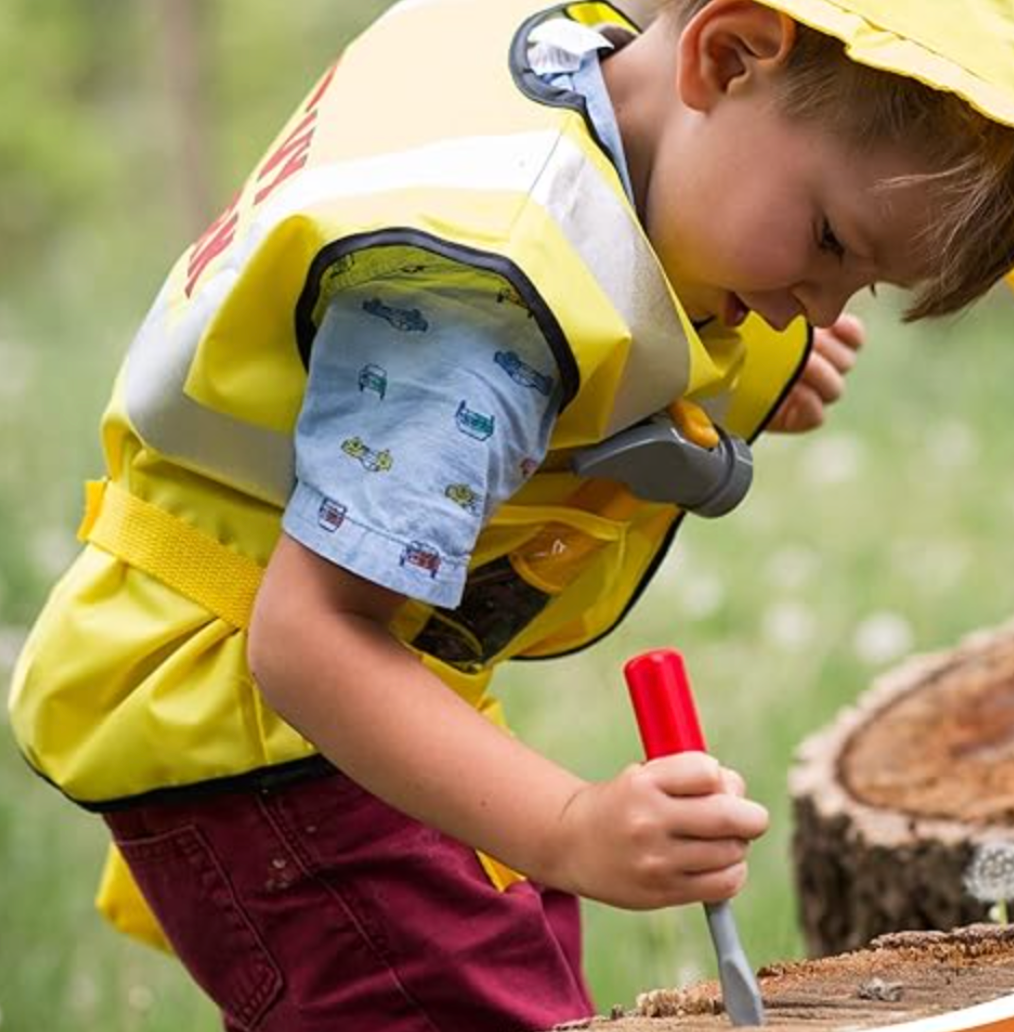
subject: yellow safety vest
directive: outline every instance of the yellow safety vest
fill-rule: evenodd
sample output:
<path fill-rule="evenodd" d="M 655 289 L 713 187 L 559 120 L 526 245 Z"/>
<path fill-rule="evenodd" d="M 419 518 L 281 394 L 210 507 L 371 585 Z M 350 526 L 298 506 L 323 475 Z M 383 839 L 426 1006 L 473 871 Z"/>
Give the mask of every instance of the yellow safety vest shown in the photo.
<path fill-rule="evenodd" d="M 495 719 L 496 706 L 486 690 L 493 666 L 507 658 L 561 655 L 595 640 L 617 624 L 659 564 L 680 518 L 674 506 L 625 502 L 568 472 L 567 452 L 599 441 L 684 397 L 694 399 L 732 432 L 752 438 L 773 411 L 804 361 L 809 334 L 801 322 L 779 335 L 752 316 L 738 333 L 716 329 L 699 337 L 681 309 L 610 163 L 575 98 L 547 88 L 527 66 L 527 33 L 549 16 L 630 27 L 608 4 L 583 2 L 543 12 L 537 0 L 477 4 L 472 0 L 411 0 L 393 8 L 349 48 L 310 93 L 224 213 L 177 262 L 127 355 L 102 424 L 108 478 L 90 488 L 82 534 L 88 545 L 52 593 L 19 658 L 11 700 L 12 726 L 28 762 L 72 799 L 92 809 L 107 809 L 208 785 L 299 776 L 323 764 L 313 745 L 265 705 L 245 662 L 246 622 L 293 483 L 292 433 L 301 404 L 314 332 L 331 297 L 351 284 L 420 278 L 526 306 L 555 353 L 566 395 L 545 465 L 484 529 L 472 560 L 469 592 L 490 564 L 509 564 L 547 597 L 529 621 L 474 646 L 472 658 L 439 656 L 453 617 L 413 601 L 402 607 L 393 628 L 456 692 Z M 548 533 L 582 541 L 557 568 L 537 546 Z M 451 627 L 458 647 L 471 632 Z"/>

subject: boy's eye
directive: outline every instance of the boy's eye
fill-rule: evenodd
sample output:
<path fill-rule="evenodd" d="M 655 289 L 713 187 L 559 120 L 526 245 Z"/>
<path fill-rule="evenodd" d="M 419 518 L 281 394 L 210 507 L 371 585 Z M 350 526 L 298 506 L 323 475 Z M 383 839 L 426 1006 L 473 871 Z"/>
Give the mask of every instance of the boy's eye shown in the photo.
<path fill-rule="evenodd" d="M 822 224 L 818 246 L 823 251 L 834 255 L 839 260 L 843 260 L 845 253 L 845 247 L 837 237 L 828 220 L 825 218 Z"/>

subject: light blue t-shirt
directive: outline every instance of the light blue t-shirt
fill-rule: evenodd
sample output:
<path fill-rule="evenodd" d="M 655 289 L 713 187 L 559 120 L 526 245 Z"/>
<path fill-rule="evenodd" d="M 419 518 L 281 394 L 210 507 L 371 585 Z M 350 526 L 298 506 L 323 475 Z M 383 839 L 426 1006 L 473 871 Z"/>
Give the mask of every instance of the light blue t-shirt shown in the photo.
<path fill-rule="evenodd" d="M 555 356 L 525 306 L 503 281 L 464 276 L 460 283 L 427 277 L 425 265 L 415 265 L 394 276 L 341 291 L 331 302 L 314 340 L 307 389 L 295 436 L 297 485 L 283 516 L 284 531 L 315 553 L 364 578 L 415 599 L 452 609 L 460 601 L 470 557 L 481 528 L 544 459 L 562 395 Z M 598 54 L 592 50 L 572 73 L 546 75 L 547 83 L 583 94 L 594 127 L 629 185 L 618 128 L 599 65 Z"/>

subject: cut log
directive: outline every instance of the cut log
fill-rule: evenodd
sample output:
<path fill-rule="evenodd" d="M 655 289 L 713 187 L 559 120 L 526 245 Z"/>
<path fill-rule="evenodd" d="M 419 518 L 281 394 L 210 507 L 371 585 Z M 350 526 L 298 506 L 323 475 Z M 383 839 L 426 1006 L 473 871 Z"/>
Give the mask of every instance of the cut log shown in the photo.
<path fill-rule="evenodd" d="M 889 931 L 945 929 L 984 920 L 990 904 L 972 898 L 964 882 L 974 853 L 985 843 L 1014 843 L 1014 624 L 995 631 L 977 633 L 949 652 L 914 658 L 878 679 L 870 690 L 826 729 L 803 742 L 790 776 L 794 818 L 793 857 L 801 925 L 811 957 L 856 948 Z"/>
<path fill-rule="evenodd" d="M 771 965 L 757 972 L 766 1012 L 766 1030 L 837 1030 L 878 1027 L 956 1011 L 1010 994 L 1014 989 L 1014 929 L 1010 926 L 980 925 L 951 931 L 898 933 L 877 939 L 866 948 L 830 957 Z M 592 1029 L 601 1032 L 724 1032 L 730 1028 L 717 982 L 706 982 L 684 990 L 657 990 L 640 996 L 636 1012 L 612 1014 L 556 1027 L 569 1030 Z"/>

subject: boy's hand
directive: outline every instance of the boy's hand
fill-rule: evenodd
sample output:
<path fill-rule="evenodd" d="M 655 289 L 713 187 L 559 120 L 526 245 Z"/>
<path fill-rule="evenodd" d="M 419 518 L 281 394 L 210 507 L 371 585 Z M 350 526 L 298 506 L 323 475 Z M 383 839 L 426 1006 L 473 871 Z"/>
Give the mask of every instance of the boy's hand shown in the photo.
<path fill-rule="evenodd" d="M 716 902 L 734 896 L 745 884 L 747 843 L 767 830 L 768 814 L 762 806 L 742 798 L 742 779 L 732 771 L 724 770 L 714 758 L 702 753 L 684 753 L 629 767 L 610 781 L 588 785 L 576 793 L 562 814 L 562 862 L 574 892 L 626 909 L 648 909 L 692 902 Z"/>
<path fill-rule="evenodd" d="M 815 429 L 823 424 L 827 406 L 837 401 L 843 394 L 845 387 L 845 375 L 854 367 L 858 350 L 865 341 L 865 326 L 855 315 L 842 315 L 831 327 L 815 329 L 813 345 L 800 378 L 792 387 L 767 428 L 777 432 L 799 433 Z"/>

